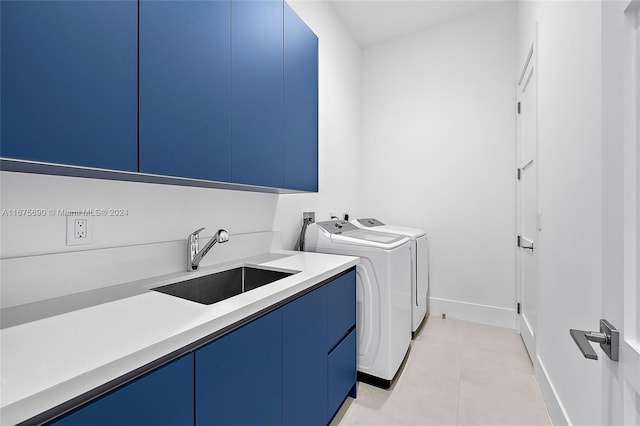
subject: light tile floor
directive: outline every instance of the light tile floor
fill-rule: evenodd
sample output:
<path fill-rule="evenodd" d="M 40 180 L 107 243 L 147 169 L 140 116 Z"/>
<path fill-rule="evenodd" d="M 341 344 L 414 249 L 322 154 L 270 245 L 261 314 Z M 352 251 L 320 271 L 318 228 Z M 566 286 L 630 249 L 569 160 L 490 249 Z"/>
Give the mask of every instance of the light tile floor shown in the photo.
<path fill-rule="evenodd" d="M 409 354 L 401 374 L 391 389 L 384 390 L 359 382 L 357 399 L 348 398 L 334 419 L 331 425 L 382 425 L 386 426 L 407 425 L 550 425 L 550 420 L 533 374 L 532 365 L 519 334 L 514 330 L 459 320 L 429 317 L 416 339 L 412 341 Z"/>

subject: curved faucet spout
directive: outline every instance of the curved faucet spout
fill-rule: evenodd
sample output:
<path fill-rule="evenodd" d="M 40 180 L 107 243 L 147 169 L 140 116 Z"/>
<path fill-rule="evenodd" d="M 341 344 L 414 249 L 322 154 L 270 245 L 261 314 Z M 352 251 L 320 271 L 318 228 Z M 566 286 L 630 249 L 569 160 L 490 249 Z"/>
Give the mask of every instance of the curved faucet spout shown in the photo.
<path fill-rule="evenodd" d="M 187 268 L 188 271 L 197 271 L 199 268 L 199 264 L 202 259 L 216 243 L 226 243 L 229 239 L 229 235 L 227 231 L 223 229 L 219 229 L 202 250 L 199 250 L 199 233 L 206 228 L 201 228 L 190 234 L 187 240 L 188 263 Z"/>

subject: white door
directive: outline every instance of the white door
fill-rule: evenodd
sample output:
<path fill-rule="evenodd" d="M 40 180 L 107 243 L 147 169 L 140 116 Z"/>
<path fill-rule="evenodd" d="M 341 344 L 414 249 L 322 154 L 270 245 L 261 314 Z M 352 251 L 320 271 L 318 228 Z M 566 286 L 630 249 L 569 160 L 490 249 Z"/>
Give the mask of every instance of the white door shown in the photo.
<path fill-rule="evenodd" d="M 605 114 L 603 138 L 603 184 L 604 192 L 603 207 L 604 219 L 602 301 L 602 317 L 619 330 L 617 361 L 612 359 L 595 343 L 591 343 L 593 350 L 590 356 L 597 357 L 602 366 L 602 418 L 600 423 L 606 425 L 640 425 L 640 184 L 640 0 L 629 2 L 603 2 L 603 43 L 608 61 L 621 59 L 620 72 L 615 65 L 604 64 L 606 70 L 604 84 Z M 598 332 L 598 319 L 594 317 L 592 330 Z M 620 90 L 620 96 L 611 93 Z"/>
<path fill-rule="evenodd" d="M 621 282 L 607 282 L 603 282 L 603 312 L 605 318 L 615 318 L 616 323 L 612 322 L 620 331 L 620 341 L 619 362 L 617 363 L 604 356 L 604 400 L 603 421 L 611 424 L 640 425 L 640 232 L 640 118 L 640 4 L 640 0 L 634 0 L 627 7 L 623 17 L 624 23 L 624 117 L 623 218 L 622 244 L 623 274 Z M 607 149 L 606 140 L 602 144 Z"/>
<path fill-rule="evenodd" d="M 518 83 L 517 128 L 517 201 L 517 272 L 518 276 L 517 303 L 517 326 L 531 359 L 535 361 L 537 300 L 538 277 L 537 272 L 537 248 L 536 244 L 538 235 L 537 152 L 537 58 L 535 38 L 534 33 L 534 40 L 531 44 L 528 56 L 523 65 Z"/>

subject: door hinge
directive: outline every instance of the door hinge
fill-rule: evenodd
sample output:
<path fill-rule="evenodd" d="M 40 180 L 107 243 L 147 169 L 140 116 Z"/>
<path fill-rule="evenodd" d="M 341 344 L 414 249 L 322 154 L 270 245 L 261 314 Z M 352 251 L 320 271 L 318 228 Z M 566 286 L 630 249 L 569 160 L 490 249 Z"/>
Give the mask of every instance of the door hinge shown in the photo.
<path fill-rule="evenodd" d="M 522 303 L 518 302 L 516 307 L 517 311 L 517 314 L 521 314 L 521 304 Z"/>
<path fill-rule="evenodd" d="M 518 168 L 517 171 L 517 180 L 521 180 L 521 173 L 522 169 Z"/>
<path fill-rule="evenodd" d="M 521 112 L 521 103 L 519 102 L 517 102 L 517 114 L 520 114 Z"/>
<path fill-rule="evenodd" d="M 521 238 L 518 234 L 517 239 L 517 247 L 521 247 Z"/>

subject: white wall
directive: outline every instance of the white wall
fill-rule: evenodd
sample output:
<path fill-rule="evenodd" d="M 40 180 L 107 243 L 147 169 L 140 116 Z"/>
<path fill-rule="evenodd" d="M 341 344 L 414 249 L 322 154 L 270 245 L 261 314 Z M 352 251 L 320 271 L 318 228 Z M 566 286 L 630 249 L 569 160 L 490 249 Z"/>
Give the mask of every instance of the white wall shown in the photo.
<path fill-rule="evenodd" d="M 319 37 L 319 192 L 312 194 L 284 194 L 279 196 L 274 229 L 282 231 L 284 248 L 293 248 L 298 237 L 302 221 L 302 211 L 316 211 L 316 221 L 330 220 L 330 212 L 340 217 L 345 213 L 358 214 L 358 181 L 360 162 L 360 139 L 361 50 L 330 4 L 324 1 L 293 0 L 288 2 Z"/>
<path fill-rule="evenodd" d="M 66 246 L 66 220 L 65 216 L 25 217 L 3 215 L 0 220 L 2 234 L 1 245 L 1 258 L 7 258 L 132 245 L 156 243 L 186 239 L 187 235 L 200 227 L 206 227 L 201 236 L 211 236 L 220 228 L 224 228 L 232 235 L 270 230 L 274 217 L 277 200 L 277 194 L 253 193 L 225 190 L 54 176 L 7 172 L 1 172 L 0 183 L 2 192 L 1 209 L 33 208 L 40 209 L 127 209 L 127 216 L 92 218 L 93 240 L 92 245 L 80 246 Z"/>
<path fill-rule="evenodd" d="M 538 76 L 539 209 L 542 213 L 542 230 L 539 235 L 539 278 L 536 375 L 554 424 L 602 424 L 601 408 L 601 363 L 584 359 L 569 335 L 569 328 L 588 330 L 597 329 L 601 310 L 603 194 L 602 189 L 602 20 L 601 3 L 592 1 L 550 2 L 521 2 L 519 18 L 520 37 L 519 62 L 523 63 L 536 21 L 539 29 Z"/>
<path fill-rule="evenodd" d="M 43 293 L 54 298 L 56 289 L 49 287 L 38 295 L 38 285 L 47 286 L 47 275 L 57 274 L 64 282 L 64 293 L 94 286 L 86 277 L 103 285 L 116 283 L 120 279 L 138 279 L 142 275 L 154 276 L 160 272 L 152 270 L 131 270 L 149 267 L 152 259 L 141 259 L 140 266 L 128 265 L 119 270 L 114 262 L 124 262 L 131 252 L 145 257 L 145 253 L 153 252 L 156 260 L 184 254 L 176 249 L 189 233 L 202 226 L 208 227 L 201 235 L 208 238 L 219 228 L 225 228 L 231 233 L 231 242 L 214 248 L 203 264 L 214 262 L 216 258 L 227 258 L 240 249 L 234 241 L 247 241 L 249 252 L 256 249 L 256 238 L 239 236 L 273 230 L 282 231 L 284 248 L 293 248 L 301 222 L 301 209 L 308 208 L 316 210 L 318 219 L 328 219 L 329 211 L 355 211 L 357 200 L 358 153 L 360 126 L 360 49 L 328 3 L 323 1 L 298 1 L 289 3 L 316 33 L 320 41 L 319 180 L 320 193 L 285 195 L 75 178 L 6 172 L 0 172 L 1 209 L 34 208 L 57 209 L 120 208 L 129 210 L 125 217 L 101 217 L 93 219 L 93 241 L 92 245 L 68 247 L 65 243 L 66 221 L 62 216 L 28 217 L 0 216 L 0 274 L 3 294 L 25 300 L 14 287 L 24 285 L 30 292 L 26 300 L 38 300 Z M 165 273 L 183 263 L 180 256 L 180 262 L 163 265 L 157 269 Z M 24 264 L 31 273 L 21 273 Z M 58 265 L 55 272 L 50 270 L 52 264 Z M 263 238 L 259 238 L 259 247 L 263 247 Z"/>
<path fill-rule="evenodd" d="M 515 327 L 515 133 L 516 5 L 511 2 L 445 23 L 414 35 L 373 46 L 364 50 L 363 67 L 363 148 L 361 169 L 362 213 L 388 223 L 426 229 L 430 245 L 431 313 L 446 312 L 449 316 L 511 327 Z"/>
<path fill-rule="evenodd" d="M 1 307 L 6 307 L 144 278 L 182 271 L 186 268 L 185 242 L 187 235 L 200 227 L 208 228 L 201 234 L 205 241 L 220 228 L 226 228 L 232 237 L 229 243 L 215 247 L 202 263 L 204 265 L 236 258 L 243 245 L 249 242 L 268 251 L 271 228 L 277 203 L 277 195 L 223 190 L 52 176 L 7 172 L 0 173 L 1 209 L 70 209 L 126 209 L 128 215 L 115 217 L 91 217 L 92 245 L 66 246 L 66 219 L 63 215 L 48 214 L 42 217 L 13 216 L 9 214 L 0 216 L 0 285 Z"/>

